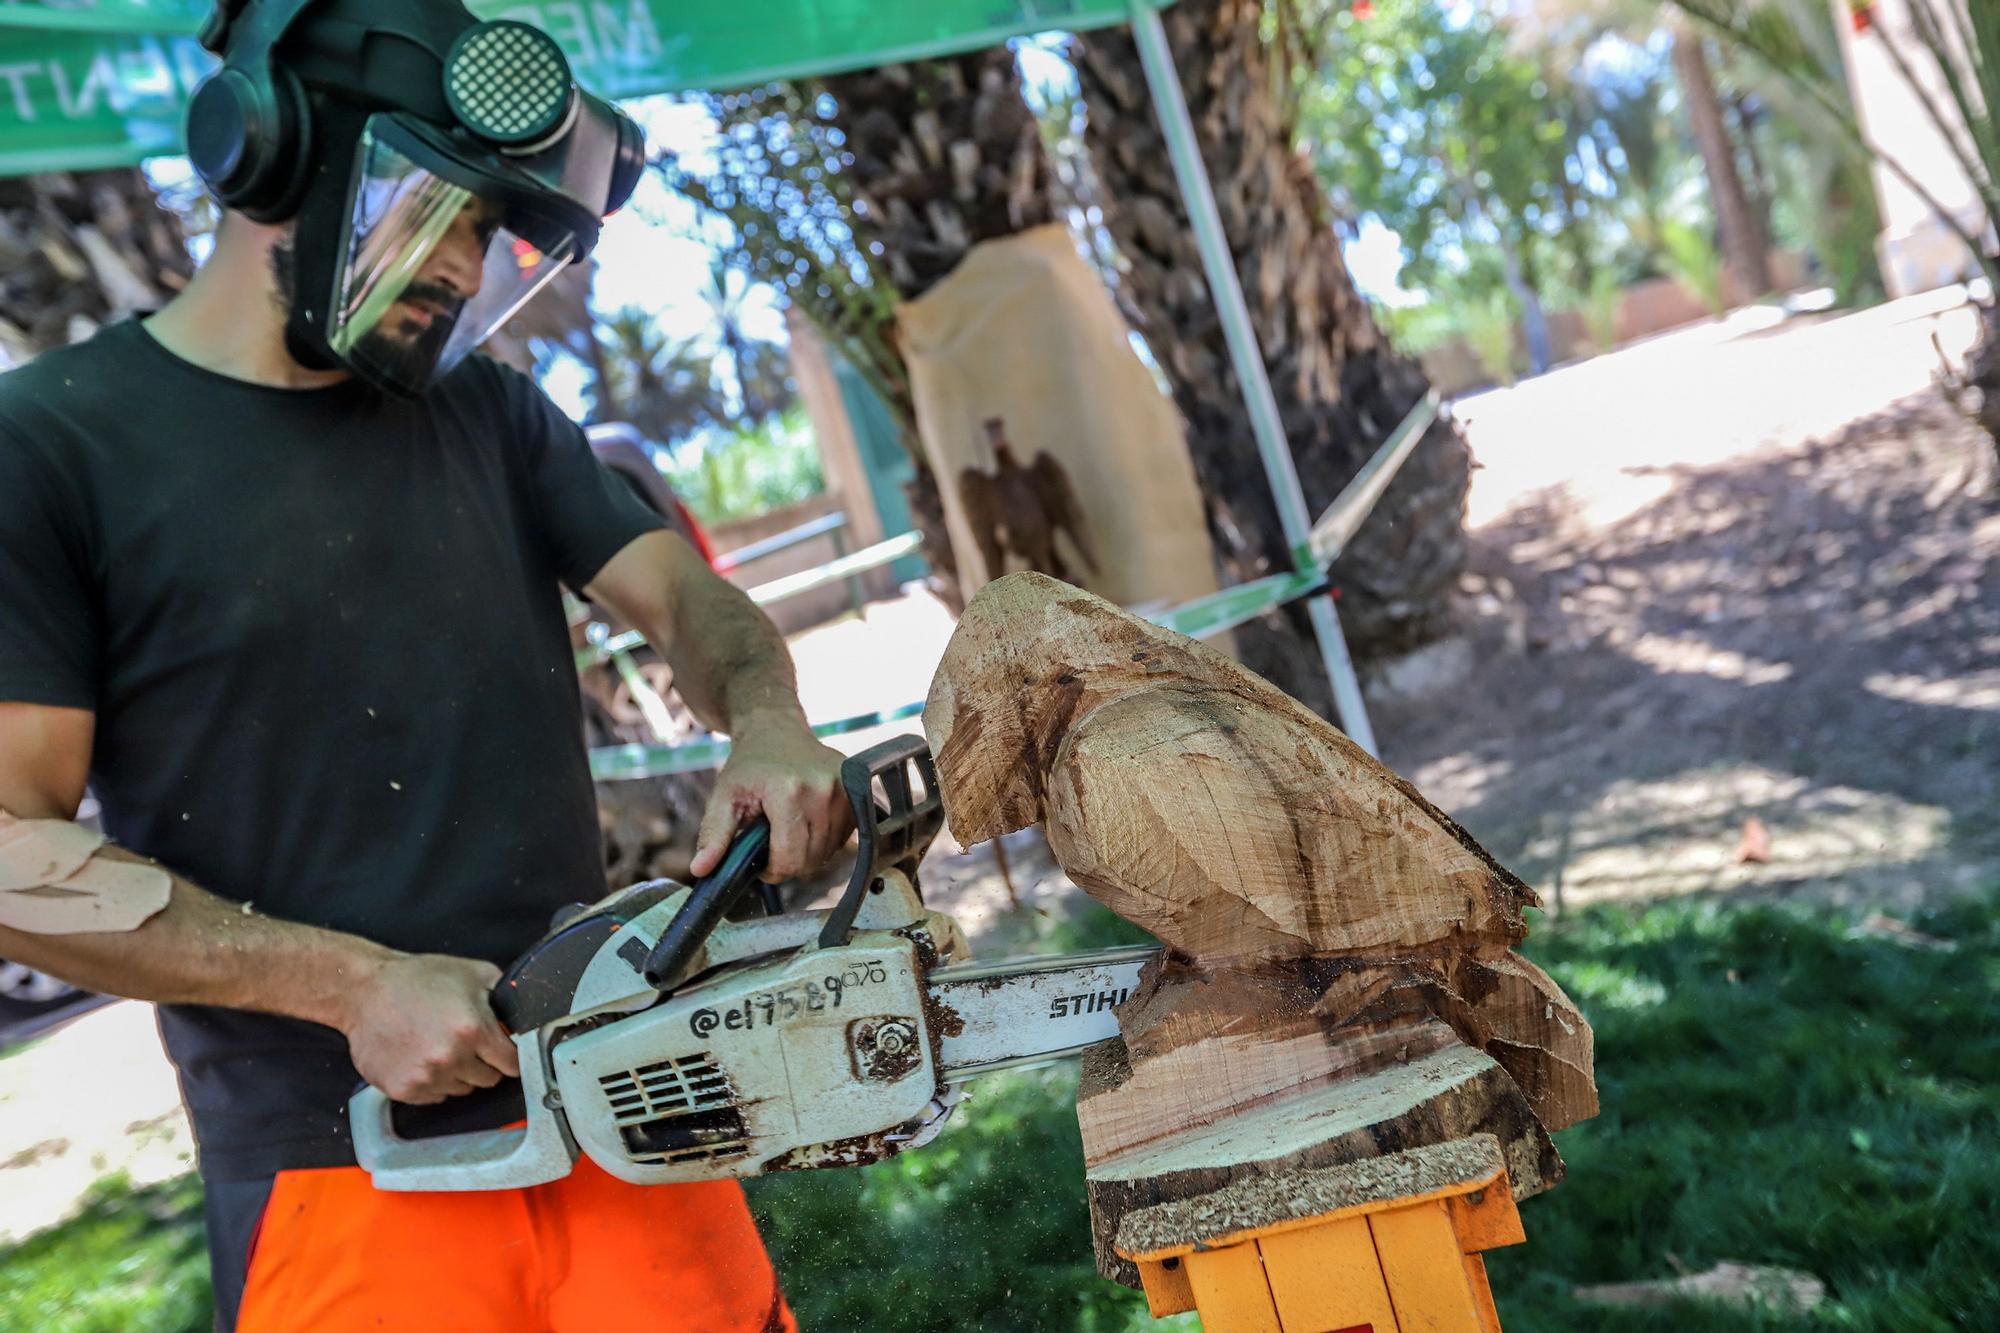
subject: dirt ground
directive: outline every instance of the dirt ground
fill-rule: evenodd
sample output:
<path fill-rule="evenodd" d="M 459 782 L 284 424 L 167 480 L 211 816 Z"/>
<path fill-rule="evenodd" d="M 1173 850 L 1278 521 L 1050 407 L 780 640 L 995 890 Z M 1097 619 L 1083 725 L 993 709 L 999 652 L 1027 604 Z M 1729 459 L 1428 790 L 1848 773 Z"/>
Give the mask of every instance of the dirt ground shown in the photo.
<path fill-rule="evenodd" d="M 1602 899 L 1678 893 L 1799 895 L 1897 908 L 2000 881 L 2000 480 L 1987 447 L 1945 404 L 1930 380 L 1939 352 L 1961 354 L 1972 330 L 1960 293 L 1937 293 L 1849 316 L 1792 318 L 1756 308 L 1456 405 L 1480 463 L 1469 508 L 1474 540 L 1463 635 L 1379 672 L 1369 691 L 1386 758 L 1564 911 Z M 91 1179 L 121 1168 L 144 1180 L 186 1169 L 188 1137 L 145 1007 L 118 1003 L 0 1061 L 0 1244 L 68 1214 Z M 920 698 L 951 627 L 935 601 L 914 595 L 794 639 L 809 712 L 817 719 L 856 714 Z M 985 848 L 965 853 L 942 838 L 925 869 L 928 897 L 960 918 L 986 957 L 1017 951 L 1033 938 L 1036 914 L 1067 912 L 1078 900 L 1033 831 L 1007 839 L 1017 908 Z M 1739 862 L 1746 819 L 1769 832 L 1768 861 Z M 881 732 L 838 741 L 852 753 Z"/>
<path fill-rule="evenodd" d="M 1615 477 L 1658 491 L 1640 503 L 1590 510 L 1603 496 L 1566 483 L 1523 489 L 1477 530 L 1467 592 L 1473 613 L 1459 659 L 1462 677 L 1445 692 L 1381 701 L 1375 711 L 1388 760 L 1561 908 L 1601 900 L 1686 892 L 1794 894 L 1901 909 L 1927 898 L 2000 883 L 2000 491 L 1990 445 L 1922 379 L 1936 363 L 1929 334 L 1954 351 L 1969 332 L 1962 309 L 1929 310 L 1922 300 L 1843 319 L 1809 321 L 1715 345 L 1742 395 L 1776 417 L 1795 399 L 1792 421 L 1731 443 L 1690 431 L 1691 462 L 1627 454 Z M 1641 384 L 1630 412 L 1607 411 L 1596 425 L 1615 459 L 1627 416 L 1654 433 L 1672 405 Z M 1872 388 L 1879 402 L 1824 433 L 1828 396 L 1852 400 Z M 1470 432 L 1480 457 L 1503 457 L 1506 446 L 1472 403 Z M 1768 861 L 1742 860 L 1747 819 L 1769 832 Z M 1709 379 L 1699 411 L 1728 410 L 1728 397 Z"/>
<path fill-rule="evenodd" d="M 1958 358 L 1974 332 L 1963 294 L 1946 290 L 1850 315 L 1792 317 L 1757 307 L 1455 405 L 1479 463 L 1467 511 L 1473 535 L 1463 634 L 1372 674 L 1367 694 L 1385 758 L 1563 911 L 1596 901 L 1691 893 L 1789 895 L 1896 910 L 2000 881 L 2000 482 L 1991 449 L 1934 386 L 1940 348 Z M 934 857 L 930 875 L 973 933 L 1005 948 L 1025 935 L 983 852 Z M 1017 886 L 1046 910 L 1075 894 L 1032 832 L 1008 840 Z M 1751 819 L 1768 834 L 1768 860 L 1739 860 Z"/>

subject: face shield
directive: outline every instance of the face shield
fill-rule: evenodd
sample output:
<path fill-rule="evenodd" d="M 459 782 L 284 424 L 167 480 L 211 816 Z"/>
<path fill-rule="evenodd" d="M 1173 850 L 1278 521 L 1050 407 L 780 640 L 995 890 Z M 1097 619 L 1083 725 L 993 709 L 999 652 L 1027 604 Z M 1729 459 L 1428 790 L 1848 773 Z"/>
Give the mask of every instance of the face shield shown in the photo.
<path fill-rule="evenodd" d="M 544 35 L 521 24 L 501 20 L 462 30 L 443 64 L 442 92 L 449 118 L 406 110 L 359 111 L 343 131 L 338 106 L 320 105 L 329 141 L 345 138 L 352 152 L 330 153 L 299 214 L 294 308 L 287 341 L 303 364 L 342 364 L 379 387 L 407 395 L 421 395 L 477 348 L 562 270 L 591 253 L 604 215 L 625 203 L 644 164 L 643 140 L 636 125 L 611 105 L 575 88 L 560 52 Z"/>
<path fill-rule="evenodd" d="M 528 182 L 508 180 L 490 164 L 480 171 L 441 153 L 421 126 L 392 115 L 378 115 L 369 121 L 355 158 L 355 179 L 335 274 L 327 340 L 332 354 L 372 381 L 403 393 L 420 393 L 475 349 L 594 241 L 597 220 L 582 213 L 566 219 L 549 202 L 518 198 Z"/>

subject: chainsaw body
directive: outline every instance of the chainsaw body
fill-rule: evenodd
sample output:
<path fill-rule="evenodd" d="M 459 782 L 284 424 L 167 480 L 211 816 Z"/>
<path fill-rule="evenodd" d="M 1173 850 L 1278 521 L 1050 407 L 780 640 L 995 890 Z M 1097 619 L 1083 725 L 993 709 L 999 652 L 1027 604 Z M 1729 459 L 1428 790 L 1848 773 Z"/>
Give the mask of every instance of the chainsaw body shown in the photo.
<path fill-rule="evenodd" d="M 563 914 L 545 937 L 507 970 L 492 997 L 497 1015 L 516 1035 L 528 1116 L 522 1127 L 411 1140 L 398 1135 L 392 1102 L 365 1087 L 349 1107 L 357 1158 L 383 1190 L 516 1189 L 562 1178 L 581 1152 L 617 1178 L 640 1184 L 678 1183 L 874 1161 L 925 1144 L 940 1131 L 966 1078 L 1066 1057 L 1116 1033 L 1115 1012 L 1157 950 L 1136 947 L 1073 957 L 964 966 L 964 938 L 951 918 L 925 909 L 916 880 L 917 864 L 943 821 L 929 754 L 919 740 L 901 738 L 848 760 L 842 772 L 861 837 L 855 873 L 832 908 L 730 922 L 728 907 L 754 880 L 769 831 L 761 822 L 738 840 L 713 874 L 691 888 L 667 881 L 638 885 Z"/>
<path fill-rule="evenodd" d="M 925 974 L 964 951 L 956 923 L 923 907 L 915 868 L 943 820 L 929 758 L 920 741 L 902 739 L 848 761 L 842 772 L 862 835 L 855 874 L 834 908 L 735 922 L 723 915 L 761 869 L 768 830 L 761 822 L 734 846 L 717 871 L 693 888 L 666 881 L 637 885 L 566 913 L 501 979 L 492 1003 L 515 1037 L 527 1106 L 527 1123 L 520 1128 L 407 1140 L 396 1131 L 393 1103 L 372 1087 L 358 1092 L 349 1109 L 357 1156 L 383 1190 L 515 1189 L 563 1177 L 581 1151 L 618 1178 L 645 1184 L 697 1181 L 824 1164 L 868 1162 L 929 1140 L 950 1110 L 923 1001 Z M 911 763 L 924 779 L 921 799 L 911 783 Z"/>

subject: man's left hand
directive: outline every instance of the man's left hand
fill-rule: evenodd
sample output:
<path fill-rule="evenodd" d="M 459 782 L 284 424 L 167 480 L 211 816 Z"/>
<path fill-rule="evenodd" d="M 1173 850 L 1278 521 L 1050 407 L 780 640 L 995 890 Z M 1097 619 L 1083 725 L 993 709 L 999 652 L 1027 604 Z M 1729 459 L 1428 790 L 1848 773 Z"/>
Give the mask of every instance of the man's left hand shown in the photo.
<path fill-rule="evenodd" d="M 770 857 L 762 878 L 774 883 L 816 870 L 844 844 L 853 827 L 851 811 L 839 779 L 843 755 L 820 742 L 803 724 L 787 720 L 762 728 L 747 727 L 735 741 L 704 815 L 691 868 L 696 879 L 709 873 L 720 863 L 737 831 L 763 813 L 771 827 Z"/>

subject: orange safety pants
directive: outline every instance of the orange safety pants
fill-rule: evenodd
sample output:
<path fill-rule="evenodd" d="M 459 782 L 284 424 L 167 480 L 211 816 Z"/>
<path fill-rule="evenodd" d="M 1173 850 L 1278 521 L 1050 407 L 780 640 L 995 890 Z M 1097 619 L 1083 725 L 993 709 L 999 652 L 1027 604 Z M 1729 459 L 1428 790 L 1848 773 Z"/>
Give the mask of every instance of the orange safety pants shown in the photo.
<path fill-rule="evenodd" d="M 377 1192 L 360 1167 L 286 1171 L 275 1176 L 247 1247 L 236 1333 L 490 1333 L 593 1333 L 632 1326 L 687 1333 L 796 1333 L 796 1326 L 737 1182 L 637 1187 L 618 1180 L 585 1158 L 561 1181 L 522 1190 L 436 1193 Z M 231 1328 L 224 1299 L 220 1327 Z M 231 1286 L 218 1274 L 218 1295 Z"/>

